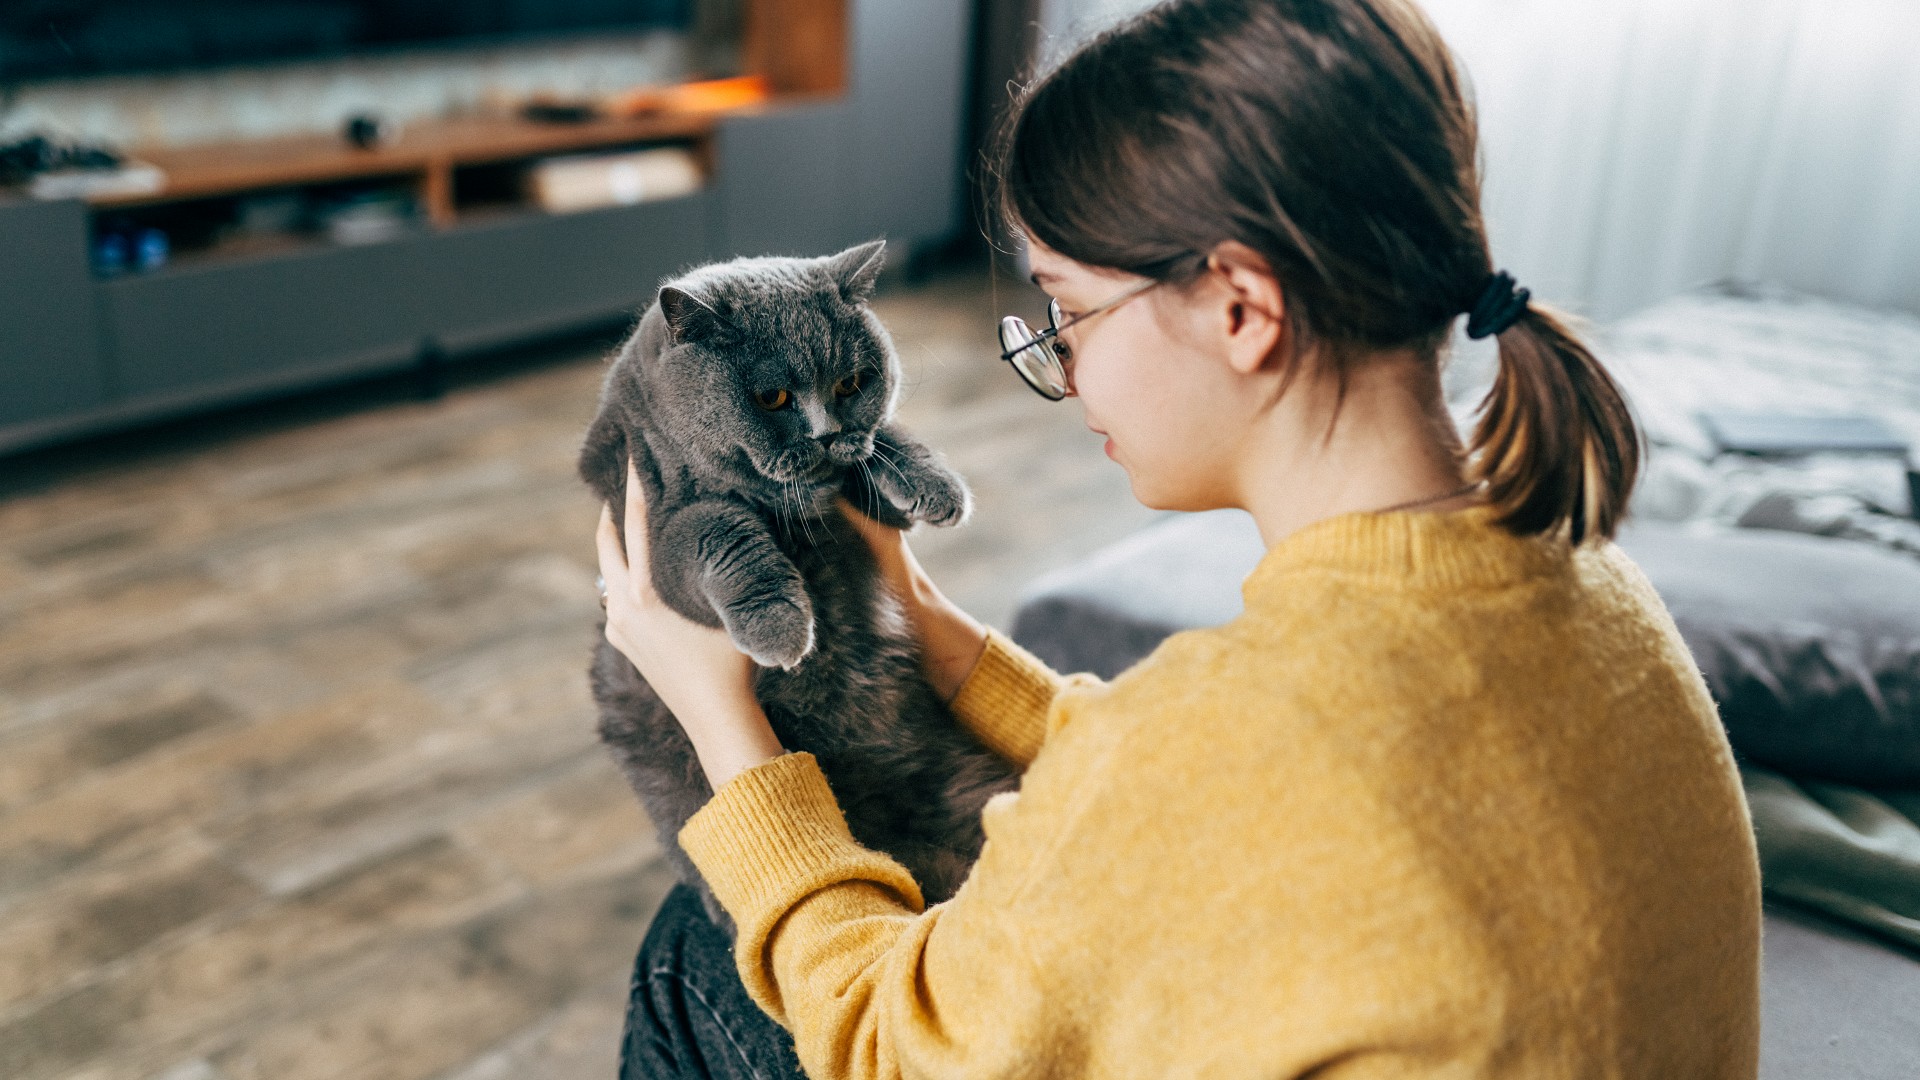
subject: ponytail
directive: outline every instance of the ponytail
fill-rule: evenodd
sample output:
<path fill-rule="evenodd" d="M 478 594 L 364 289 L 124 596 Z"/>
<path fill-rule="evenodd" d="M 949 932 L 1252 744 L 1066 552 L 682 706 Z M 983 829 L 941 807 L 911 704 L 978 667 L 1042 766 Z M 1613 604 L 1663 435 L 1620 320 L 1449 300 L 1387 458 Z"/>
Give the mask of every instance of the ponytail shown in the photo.
<path fill-rule="evenodd" d="M 1488 499 L 1500 524 L 1517 535 L 1533 535 L 1561 531 L 1576 545 L 1594 535 L 1611 538 L 1623 516 L 1638 472 L 1641 454 L 1640 435 L 1622 392 L 1595 357 L 1570 329 L 1566 316 L 1534 302 L 1498 337 L 1499 373 L 1482 404 L 1470 447 L 1469 468 L 1474 477 L 1486 481 Z"/>

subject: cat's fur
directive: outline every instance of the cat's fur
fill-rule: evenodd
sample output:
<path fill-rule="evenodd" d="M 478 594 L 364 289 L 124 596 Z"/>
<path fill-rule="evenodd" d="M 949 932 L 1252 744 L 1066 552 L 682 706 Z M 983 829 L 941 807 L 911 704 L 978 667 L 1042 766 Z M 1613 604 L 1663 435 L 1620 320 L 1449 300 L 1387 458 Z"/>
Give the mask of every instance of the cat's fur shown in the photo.
<path fill-rule="evenodd" d="M 581 476 L 621 519 L 629 454 L 644 488 L 654 584 L 667 605 L 699 624 L 722 627 L 758 663 L 757 694 L 784 748 L 816 754 L 857 839 L 900 860 L 933 903 L 955 892 L 981 847 L 980 807 L 992 795 L 1016 785 L 1016 771 L 958 724 L 920 672 L 918 648 L 899 604 L 882 583 L 869 550 L 835 504 L 837 494 L 886 524 L 957 524 L 971 509 L 967 487 L 933 452 L 891 423 L 900 366 L 888 334 L 867 306 L 882 262 L 882 240 L 824 258 L 751 258 L 699 267 L 666 283 L 612 363 L 580 460 Z M 717 925 L 733 928 L 675 839 L 679 829 L 712 794 L 684 731 L 629 662 L 603 638 L 591 668 L 601 733 L 651 817 L 682 878 L 697 887 Z M 754 400 L 779 388 L 792 395 L 785 407 L 769 412 Z M 853 372 L 861 379 L 857 393 L 837 395 Z"/>

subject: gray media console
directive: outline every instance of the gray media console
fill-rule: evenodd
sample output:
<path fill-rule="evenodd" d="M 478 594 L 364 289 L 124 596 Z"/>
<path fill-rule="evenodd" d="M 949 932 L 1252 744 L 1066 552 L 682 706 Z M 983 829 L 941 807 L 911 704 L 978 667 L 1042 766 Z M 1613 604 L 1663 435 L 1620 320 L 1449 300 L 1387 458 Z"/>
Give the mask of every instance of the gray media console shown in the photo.
<path fill-rule="evenodd" d="M 948 238 L 966 219 L 963 191 L 964 100 L 972 5 L 962 0 L 852 0 L 847 93 L 725 118 L 714 134 L 710 181 L 694 195 L 560 216 L 531 212 L 359 246 L 317 246 L 251 258 L 186 264 L 110 279 L 96 279 L 89 266 L 89 208 L 79 201 L 0 201 L 0 454 L 164 417 L 419 363 L 424 355 L 449 358 L 631 316 L 643 309 L 660 278 L 690 263 L 739 254 L 822 254 L 876 235 L 889 237 L 895 259 Z"/>

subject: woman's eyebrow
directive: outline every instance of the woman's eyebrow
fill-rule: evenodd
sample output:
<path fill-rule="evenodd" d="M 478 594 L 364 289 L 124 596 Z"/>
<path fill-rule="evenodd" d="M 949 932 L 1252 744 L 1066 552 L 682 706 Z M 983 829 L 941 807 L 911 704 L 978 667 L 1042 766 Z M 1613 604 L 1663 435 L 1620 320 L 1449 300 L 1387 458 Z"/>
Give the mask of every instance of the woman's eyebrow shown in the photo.
<path fill-rule="evenodd" d="M 1056 282 L 1062 280 L 1059 275 L 1044 271 L 1036 270 L 1029 275 L 1032 282 L 1036 285 L 1044 288 L 1047 282 Z"/>

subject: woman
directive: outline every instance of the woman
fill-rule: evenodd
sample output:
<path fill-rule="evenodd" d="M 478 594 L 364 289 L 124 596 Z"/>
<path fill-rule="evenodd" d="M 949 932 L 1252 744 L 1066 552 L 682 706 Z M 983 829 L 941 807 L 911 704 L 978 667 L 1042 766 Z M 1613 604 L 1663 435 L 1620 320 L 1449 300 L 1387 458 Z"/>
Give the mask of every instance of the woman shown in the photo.
<path fill-rule="evenodd" d="M 1035 281 L 1054 297 L 1057 332 L 1003 327 L 1009 358 L 1048 397 L 1075 396 L 1145 505 L 1180 510 L 1243 507 L 1257 521 L 1268 551 L 1244 584 L 1245 614 L 1224 627 L 1178 634 L 1112 683 L 1058 675 L 942 598 L 894 531 L 861 522 L 925 644 L 927 674 L 984 742 L 1026 768 L 1020 792 L 987 806 L 985 852 L 958 896 L 929 910 L 900 866 L 855 844 L 812 757 L 783 753 L 751 695 L 752 667 L 721 633 L 692 626 L 660 605 L 603 519 L 600 555 L 611 595 L 608 631 L 684 723 L 717 794 L 679 837 L 740 928 L 732 958 L 676 894 L 643 945 L 626 1045 L 629 1075 L 792 1075 L 784 1028 L 810 1076 L 1753 1077 L 1757 1050 L 1759 886 L 1745 802 L 1712 705 L 1664 607 L 1611 541 L 1637 472 L 1638 436 L 1618 390 L 1564 322 L 1492 268 L 1479 210 L 1475 124 L 1445 46 L 1406 0 L 1174 0 L 1094 40 L 1022 96 L 998 171 L 1003 209 L 1028 239 Z M 1442 403 L 1437 366 L 1454 318 L 1466 312 L 1471 336 L 1498 335 L 1500 369 L 1469 447 L 1461 446 Z"/>

